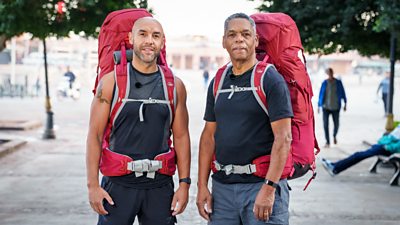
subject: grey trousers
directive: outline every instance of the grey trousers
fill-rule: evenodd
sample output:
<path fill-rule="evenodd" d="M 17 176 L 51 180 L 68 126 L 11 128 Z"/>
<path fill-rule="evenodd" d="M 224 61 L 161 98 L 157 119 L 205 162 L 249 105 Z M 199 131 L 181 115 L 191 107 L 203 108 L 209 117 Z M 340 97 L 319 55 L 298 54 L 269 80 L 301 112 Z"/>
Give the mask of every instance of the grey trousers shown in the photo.
<path fill-rule="evenodd" d="M 289 213 L 288 209 L 289 203 L 289 192 L 286 178 L 280 181 L 275 193 L 275 200 L 272 214 L 268 221 L 260 221 L 256 219 L 253 213 L 253 209 L 256 197 L 263 183 L 264 182 L 254 183 L 248 183 L 226 184 L 221 183 L 213 179 L 212 184 L 213 208 L 211 216 L 211 221 L 207 225 L 263 225 L 267 224 L 274 225 L 289 225 Z"/>

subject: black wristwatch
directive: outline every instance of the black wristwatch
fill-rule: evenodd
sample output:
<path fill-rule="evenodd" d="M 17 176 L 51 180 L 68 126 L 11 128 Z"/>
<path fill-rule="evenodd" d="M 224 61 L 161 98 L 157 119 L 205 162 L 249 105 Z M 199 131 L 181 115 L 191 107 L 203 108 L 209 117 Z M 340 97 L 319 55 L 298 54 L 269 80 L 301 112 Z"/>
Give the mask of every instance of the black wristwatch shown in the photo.
<path fill-rule="evenodd" d="M 278 185 L 278 184 L 270 180 L 266 179 L 264 181 L 265 184 L 274 187 L 272 188 L 276 188 Z"/>
<path fill-rule="evenodd" d="M 191 182 L 191 178 L 190 177 L 186 177 L 186 178 L 179 179 L 179 183 L 183 182 L 189 184 L 190 186 Z"/>

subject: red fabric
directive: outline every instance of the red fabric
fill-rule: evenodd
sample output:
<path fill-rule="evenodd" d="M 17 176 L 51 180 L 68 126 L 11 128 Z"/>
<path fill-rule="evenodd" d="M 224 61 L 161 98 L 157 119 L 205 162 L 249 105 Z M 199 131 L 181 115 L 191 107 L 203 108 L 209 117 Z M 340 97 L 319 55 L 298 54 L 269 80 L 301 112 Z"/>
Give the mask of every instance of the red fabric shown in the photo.
<path fill-rule="evenodd" d="M 166 82 L 169 101 L 170 107 L 172 111 L 172 119 L 174 118 L 175 112 L 174 93 L 175 87 L 175 83 L 174 76 L 171 70 L 165 65 L 165 66 L 162 65 L 160 66 L 163 71 L 165 80 Z M 165 64 L 167 63 L 165 62 L 164 62 Z"/>
<path fill-rule="evenodd" d="M 129 43 L 128 34 L 131 30 L 135 21 L 140 18 L 145 17 L 151 17 L 152 15 L 144 9 L 126 9 L 111 12 L 105 20 L 101 28 L 99 37 L 98 56 L 99 60 L 98 73 L 93 91 L 94 95 L 99 81 L 104 75 L 114 70 L 115 66 L 116 80 L 116 84 L 118 87 L 118 97 L 114 106 L 111 110 L 109 119 L 103 136 L 102 147 L 102 157 L 100 165 L 100 169 L 103 175 L 108 176 L 119 176 L 132 173 L 126 170 L 128 159 L 133 160 L 126 156 L 108 150 L 109 144 L 109 140 L 116 114 L 120 108 L 126 95 L 127 81 L 127 67 L 126 50 L 134 47 Z M 175 112 L 174 95 L 175 85 L 173 73 L 168 67 L 165 58 L 165 44 L 157 63 L 161 66 L 166 81 L 168 94 L 173 118 Z M 169 154 L 164 154 L 157 159 L 163 161 L 163 168 L 158 172 L 168 175 L 173 175 L 176 169 L 175 162 L 175 151 L 170 151 L 173 156 Z M 114 65 L 113 52 L 119 50 L 121 51 L 121 63 Z M 171 140 L 169 140 L 170 149 L 173 149 Z M 123 170 L 126 174 L 121 174 Z M 124 167 L 125 171 L 121 168 Z"/>
<path fill-rule="evenodd" d="M 109 119 L 103 136 L 103 140 L 102 145 L 103 149 L 107 149 L 109 146 L 109 140 L 114 121 L 116 114 L 118 111 L 123 102 L 122 101 L 125 97 L 126 93 L 127 81 L 127 68 L 126 53 L 126 49 L 124 43 L 122 43 L 121 46 L 121 63 L 117 65 L 116 66 L 115 71 L 116 69 L 116 82 L 118 89 L 118 97 L 116 102 L 114 106 L 111 110 Z"/>
<path fill-rule="evenodd" d="M 169 152 L 158 155 L 153 159 L 156 160 L 162 161 L 162 167 L 158 172 L 161 174 L 172 176 L 175 174 L 176 168 L 176 155 L 175 150 L 176 149 L 172 148 L 171 149 Z"/>
<path fill-rule="evenodd" d="M 57 4 L 57 13 L 59 14 L 63 14 L 63 8 L 65 3 L 63 2 L 65 1 L 58 1 Z"/>
<path fill-rule="evenodd" d="M 215 76 L 213 87 L 213 90 L 214 98 L 217 94 L 218 89 L 223 73 L 227 67 L 227 64 L 225 65 L 218 70 Z"/>
<path fill-rule="evenodd" d="M 127 170 L 127 163 L 133 161 L 133 159 L 128 156 L 116 153 L 107 149 L 103 149 L 101 157 L 100 165 L 99 166 L 101 173 L 105 176 L 120 176 L 132 173 L 132 171 Z"/>
<path fill-rule="evenodd" d="M 268 110 L 268 105 L 266 99 L 266 95 L 263 91 L 262 88 L 261 79 L 264 73 L 265 68 L 269 65 L 262 62 L 256 65 L 258 66 L 255 68 L 254 81 L 254 86 L 257 87 L 258 87 L 256 91 L 261 100 L 261 101 L 265 106 Z"/>
<path fill-rule="evenodd" d="M 268 62 L 274 64 L 278 71 L 282 74 L 288 85 L 291 97 L 294 114 L 294 119 L 301 123 L 306 122 L 313 118 L 309 107 L 312 104 L 307 100 L 311 100 L 312 95 L 313 95 L 309 76 L 306 70 L 303 52 L 303 49 L 299 33 L 295 23 L 288 15 L 281 13 L 258 13 L 251 16 L 256 23 L 257 33 L 259 36 L 259 45 L 256 50 L 260 58 L 263 58 L 266 53 L 269 57 Z"/>
<path fill-rule="evenodd" d="M 273 64 L 286 81 L 290 94 L 294 117 L 292 120 L 292 139 L 291 150 L 281 178 L 294 178 L 302 176 L 308 171 L 303 168 L 309 168 L 314 171 L 315 169 L 315 156 L 319 151 L 318 143 L 315 137 L 315 130 L 314 115 L 311 100 L 313 94 L 310 79 L 306 69 L 304 55 L 299 32 L 294 21 L 288 15 L 281 13 L 258 13 L 251 16 L 256 23 L 257 33 L 259 37 L 259 44 L 256 50 L 256 57 L 260 62 L 256 69 L 254 79 L 254 86 L 258 88 L 256 92 L 262 102 L 268 110 L 268 106 L 265 93 L 262 90 L 261 81 L 264 74 L 264 69 L 269 63 Z M 269 168 L 270 155 L 265 155 L 254 160 L 252 164 L 256 164 L 257 171 L 253 174 L 264 178 Z M 226 67 L 224 65 L 217 73 L 214 82 L 214 97 L 216 95 L 221 77 Z M 212 168 L 215 173 L 214 164 Z M 314 149 L 318 150 L 314 154 Z"/>
<path fill-rule="evenodd" d="M 315 158 L 314 147 L 319 152 L 318 144 L 315 137 L 314 116 L 311 100 L 313 94 L 310 79 L 306 69 L 304 55 L 299 32 L 295 23 L 290 16 L 282 13 L 258 13 L 251 16 L 255 21 L 259 38 L 259 45 L 256 50 L 258 59 L 267 61 L 273 64 L 288 84 L 294 116 L 292 120 L 292 134 L 291 155 L 293 159 L 293 164 L 305 166 L 315 167 Z M 290 177 L 296 177 L 304 175 L 295 173 L 299 171 L 292 171 Z M 265 94 L 257 92 L 260 97 L 265 96 Z"/>
<path fill-rule="evenodd" d="M 131 32 L 134 22 L 138 19 L 144 17 L 153 17 L 147 10 L 143 9 L 125 9 L 112 12 L 107 16 L 101 27 L 99 36 L 98 41 L 98 67 L 97 76 L 94 88 L 92 93 L 95 93 L 98 82 L 101 78 L 101 77 L 110 72 L 114 69 L 113 55 L 114 51 L 120 50 L 121 43 L 125 43 L 126 49 L 130 49 L 133 47 L 129 42 L 128 37 L 128 33 Z M 164 45 L 159 58 L 159 64 L 164 65 L 166 61 L 165 58 L 166 54 Z"/>
<path fill-rule="evenodd" d="M 129 174 L 133 172 L 127 169 L 128 163 L 134 161 L 133 159 L 128 156 L 122 154 L 116 153 L 107 149 L 103 149 L 101 157 L 100 165 L 99 165 L 101 173 L 105 176 L 121 176 Z M 169 152 L 158 155 L 153 160 L 158 160 L 162 162 L 162 168 L 158 172 L 158 173 L 170 176 L 174 176 L 176 169 L 176 153 L 173 147 Z"/>
<path fill-rule="evenodd" d="M 215 163 L 214 162 L 216 161 L 216 157 L 214 152 L 213 157 L 211 163 L 211 169 L 213 173 L 219 172 L 218 171 L 215 166 Z"/>
<path fill-rule="evenodd" d="M 253 160 L 252 164 L 255 164 L 256 166 L 256 172 L 253 173 L 253 175 L 263 178 L 265 178 L 269 168 L 270 162 L 270 155 L 264 155 Z M 291 155 L 289 153 L 288 159 L 286 162 L 284 169 L 282 173 L 281 178 L 282 179 L 289 177 L 290 174 L 293 168 Z"/>

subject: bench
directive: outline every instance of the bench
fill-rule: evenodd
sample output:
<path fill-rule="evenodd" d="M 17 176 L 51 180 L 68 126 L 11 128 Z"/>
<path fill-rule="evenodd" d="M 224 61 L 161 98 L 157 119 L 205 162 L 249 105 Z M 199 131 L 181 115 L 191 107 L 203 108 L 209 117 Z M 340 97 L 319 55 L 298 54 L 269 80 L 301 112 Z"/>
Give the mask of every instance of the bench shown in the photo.
<path fill-rule="evenodd" d="M 400 169 L 400 153 L 396 153 L 389 156 L 377 156 L 377 160 L 374 163 L 370 168 L 369 171 L 372 173 L 377 173 L 377 166 L 382 163 L 386 164 L 390 164 L 394 166 L 395 170 L 395 171 L 392 177 L 389 182 L 391 184 L 389 185 L 395 186 L 399 185 Z"/>

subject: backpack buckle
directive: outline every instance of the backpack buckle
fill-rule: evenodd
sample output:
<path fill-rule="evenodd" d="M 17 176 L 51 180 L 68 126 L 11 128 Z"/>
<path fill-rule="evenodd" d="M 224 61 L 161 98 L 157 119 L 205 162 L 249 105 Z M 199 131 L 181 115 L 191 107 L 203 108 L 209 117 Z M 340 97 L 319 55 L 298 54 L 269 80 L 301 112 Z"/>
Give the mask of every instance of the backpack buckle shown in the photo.
<path fill-rule="evenodd" d="M 232 164 L 228 165 L 227 165 L 223 167 L 224 172 L 225 170 L 226 175 L 229 175 L 234 172 L 234 169 Z"/>

